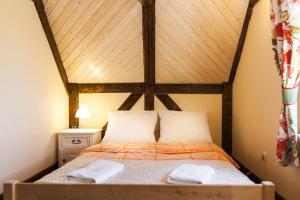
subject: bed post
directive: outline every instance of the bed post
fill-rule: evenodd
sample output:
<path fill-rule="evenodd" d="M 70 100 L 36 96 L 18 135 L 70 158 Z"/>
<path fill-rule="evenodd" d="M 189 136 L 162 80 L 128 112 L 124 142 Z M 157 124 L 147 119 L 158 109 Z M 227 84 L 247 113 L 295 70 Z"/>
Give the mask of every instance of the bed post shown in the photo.
<path fill-rule="evenodd" d="M 16 180 L 10 180 L 12 181 L 8 181 L 7 183 L 4 183 L 4 199 L 2 200 L 16 200 L 16 196 L 15 189 L 16 184 L 20 182 Z"/>
<path fill-rule="evenodd" d="M 263 188 L 263 200 L 274 200 L 275 198 L 275 187 L 273 183 L 268 181 L 264 181 L 262 182 Z"/>

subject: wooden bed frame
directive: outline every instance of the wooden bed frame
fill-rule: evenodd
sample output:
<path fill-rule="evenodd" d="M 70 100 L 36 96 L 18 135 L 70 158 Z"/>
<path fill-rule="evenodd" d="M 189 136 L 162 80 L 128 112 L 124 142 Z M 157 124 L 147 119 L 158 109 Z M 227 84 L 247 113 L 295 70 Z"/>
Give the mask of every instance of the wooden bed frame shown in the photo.
<path fill-rule="evenodd" d="M 262 182 L 262 184 L 244 185 L 134 185 L 104 184 L 103 185 L 97 184 L 46 184 L 24 183 L 20 183 L 17 181 L 11 181 L 4 184 L 4 200 L 107 200 L 161 200 L 224 200 L 274 200 L 275 196 L 275 188 L 273 183 L 269 182 Z"/>

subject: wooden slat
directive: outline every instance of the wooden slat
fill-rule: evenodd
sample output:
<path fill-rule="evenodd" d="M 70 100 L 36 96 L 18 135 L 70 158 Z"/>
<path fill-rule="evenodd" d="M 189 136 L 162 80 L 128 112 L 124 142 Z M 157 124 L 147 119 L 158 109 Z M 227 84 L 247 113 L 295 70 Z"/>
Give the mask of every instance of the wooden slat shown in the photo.
<path fill-rule="evenodd" d="M 121 105 L 118 109 L 120 111 L 127 111 L 131 109 L 141 97 L 144 94 L 142 93 L 133 93 L 128 96 L 128 97 Z M 104 126 L 102 128 L 102 137 L 106 136 L 105 135 L 106 129 L 107 131 L 108 122 L 106 122 Z"/>
<path fill-rule="evenodd" d="M 59 72 L 67 93 L 69 93 L 68 86 L 69 81 L 65 70 L 64 65 L 60 56 L 60 54 L 55 41 L 49 22 L 47 16 L 45 12 L 44 7 L 42 0 L 34 0 L 34 3 L 38 14 L 45 33 L 50 47 Z"/>
<path fill-rule="evenodd" d="M 157 98 L 165 105 L 168 110 L 182 111 L 182 110 L 171 97 L 167 94 L 156 94 Z"/>
<path fill-rule="evenodd" d="M 232 84 L 228 83 L 224 83 L 224 86 L 222 98 L 222 147 L 230 156 L 232 153 Z"/>
<path fill-rule="evenodd" d="M 144 94 L 145 100 L 145 110 L 153 110 L 154 108 L 154 98 L 155 76 L 155 0 L 150 1 L 148 0 L 142 2 L 143 22 L 143 37 L 144 59 L 144 70 L 145 92 L 145 96 Z"/>
<path fill-rule="evenodd" d="M 142 83 L 100 83 L 98 84 L 79 84 L 78 87 L 79 93 L 126 93 L 130 92 L 139 93 L 143 93 L 144 91 L 144 84 Z"/>
<path fill-rule="evenodd" d="M 159 94 L 163 93 L 170 94 L 222 94 L 223 90 L 223 84 L 156 84 L 155 88 L 155 92 Z"/>
<path fill-rule="evenodd" d="M 247 33 L 248 28 L 253 11 L 253 7 L 255 4 L 255 2 L 254 1 L 250 1 L 247 11 L 245 19 L 243 25 L 242 31 L 240 36 L 236 53 L 234 57 L 229 78 L 229 82 L 232 84 L 234 83 L 235 77 L 240 60 L 242 54 L 245 41 Z"/>
<path fill-rule="evenodd" d="M 141 199 L 146 200 L 160 199 L 169 200 L 217 200 L 265 200 L 271 200 L 272 194 L 275 192 L 270 189 L 275 187 L 272 183 L 268 184 L 238 185 L 157 185 L 135 185 L 113 184 L 107 184 L 103 185 L 99 184 L 54 184 L 10 183 L 5 185 L 5 187 L 10 187 L 16 189 L 11 191 L 7 190 L 5 192 L 11 195 L 4 200 L 16 200 L 10 196 L 16 196 L 20 200 L 24 200 L 41 199 L 45 200 L 62 199 L 87 200 L 97 200 L 101 199 L 118 200 L 128 199 L 133 200 L 137 200 Z M 266 191 L 266 195 L 263 195 L 263 191 Z"/>
<path fill-rule="evenodd" d="M 69 89 L 70 93 L 69 98 L 69 128 L 75 127 L 79 127 L 79 119 L 75 117 L 76 112 L 79 107 L 79 97 L 78 84 L 74 83 L 70 83 L 72 84 L 69 84 Z"/>

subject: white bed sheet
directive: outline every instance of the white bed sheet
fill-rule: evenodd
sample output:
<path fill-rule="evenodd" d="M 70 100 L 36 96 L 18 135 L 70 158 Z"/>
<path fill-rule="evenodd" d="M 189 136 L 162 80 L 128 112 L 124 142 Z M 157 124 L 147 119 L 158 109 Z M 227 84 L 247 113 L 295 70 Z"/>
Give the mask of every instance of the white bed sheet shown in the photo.
<path fill-rule="evenodd" d="M 180 165 L 188 163 L 193 164 L 198 164 L 211 166 L 216 172 L 212 177 L 208 184 L 255 184 L 250 180 L 230 163 L 224 161 L 210 160 L 199 161 L 193 160 L 170 160 L 164 161 L 142 160 L 113 160 L 117 162 L 123 163 L 125 167 L 122 172 L 106 180 L 103 184 L 166 184 L 166 179 L 168 174 L 174 169 Z M 67 173 L 73 170 L 85 167 L 94 160 L 99 158 L 88 157 L 83 155 L 75 159 L 37 181 L 37 183 L 85 183 L 81 181 L 71 181 L 67 179 Z"/>

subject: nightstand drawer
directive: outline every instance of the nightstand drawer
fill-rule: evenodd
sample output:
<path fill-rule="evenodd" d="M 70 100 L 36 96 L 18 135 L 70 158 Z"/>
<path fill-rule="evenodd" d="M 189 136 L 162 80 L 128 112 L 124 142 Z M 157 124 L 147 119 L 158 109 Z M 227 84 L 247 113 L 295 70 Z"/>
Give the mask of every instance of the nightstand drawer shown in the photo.
<path fill-rule="evenodd" d="M 65 147 L 86 147 L 90 146 L 90 140 L 88 136 L 84 136 L 72 137 L 64 136 L 62 139 L 62 146 Z"/>

